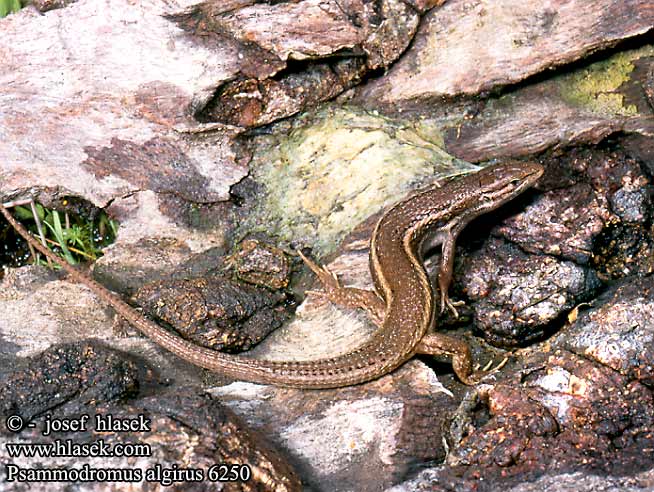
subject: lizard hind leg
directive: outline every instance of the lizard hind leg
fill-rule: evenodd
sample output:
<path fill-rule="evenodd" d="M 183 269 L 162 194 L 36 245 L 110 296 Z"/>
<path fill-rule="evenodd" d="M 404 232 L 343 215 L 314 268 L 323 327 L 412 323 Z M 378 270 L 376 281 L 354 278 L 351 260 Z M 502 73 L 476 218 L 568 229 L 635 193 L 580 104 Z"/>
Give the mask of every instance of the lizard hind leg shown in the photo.
<path fill-rule="evenodd" d="M 323 291 L 306 291 L 306 293 L 326 298 L 336 305 L 352 308 L 358 308 L 366 311 L 372 322 L 379 327 L 383 324 L 384 319 L 387 307 L 385 301 L 374 291 L 356 288 L 342 286 L 336 274 L 329 270 L 327 267 L 319 265 L 298 250 L 297 252 L 307 266 L 315 273 L 322 285 Z"/>
<path fill-rule="evenodd" d="M 490 370 L 488 365 L 481 370 L 473 369 L 473 361 L 469 345 L 461 339 L 440 333 L 427 334 L 423 337 L 416 347 L 416 353 L 437 356 L 448 355 L 452 357 L 452 365 L 455 373 L 461 382 L 467 385 L 477 385 L 484 377 L 501 369 L 508 359 L 505 358 L 498 366 Z"/>

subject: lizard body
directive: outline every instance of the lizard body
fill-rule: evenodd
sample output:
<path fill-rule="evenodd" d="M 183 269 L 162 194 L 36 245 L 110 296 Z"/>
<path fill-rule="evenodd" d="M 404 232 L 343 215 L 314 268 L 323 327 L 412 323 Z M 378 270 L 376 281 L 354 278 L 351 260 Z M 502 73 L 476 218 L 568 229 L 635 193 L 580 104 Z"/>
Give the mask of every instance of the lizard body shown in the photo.
<path fill-rule="evenodd" d="M 371 241 L 370 264 L 376 292 L 341 287 L 329 271 L 305 259 L 309 266 L 318 274 L 328 298 L 342 304 L 366 308 L 380 326 L 367 342 L 342 355 L 310 361 L 268 361 L 221 353 L 194 344 L 170 332 L 144 316 L 111 291 L 60 258 L 39 242 L 0 204 L 0 211 L 10 223 L 33 247 L 58 264 L 76 281 L 85 285 L 119 314 L 157 344 L 195 365 L 241 380 L 265 384 L 312 389 L 341 387 L 373 380 L 393 370 L 418 353 L 452 356 L 454 369 L 458 377 L 467 384 L 475 384 L 469 348 L 465 343 L 452 337 L 437 333 L 430 333 L 435 323 L 433 292 L 422 263 L 421 249 L 426 237 L 431 234 L 443 250 L 439 279 L 441 311 L 448 307 L 455 311 L 447 293 L 452 276 L 454 246 L 457 235 L 473 219 L 504 204 L 535 183 L 543 173 L 543 168 L 537 164 L 515 162 L 490 166 L 451 182 L 440 188 L 434 187 L 410 197 L 390 208 L 377 223 Z"/>

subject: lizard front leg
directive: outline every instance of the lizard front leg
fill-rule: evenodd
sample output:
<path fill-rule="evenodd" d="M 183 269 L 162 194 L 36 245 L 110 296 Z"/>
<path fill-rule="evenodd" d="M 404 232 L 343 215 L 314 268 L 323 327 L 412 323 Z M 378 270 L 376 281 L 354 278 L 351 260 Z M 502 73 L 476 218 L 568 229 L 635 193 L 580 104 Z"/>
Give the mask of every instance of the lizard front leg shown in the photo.
<path fill-rule="evenodd" d="M 454 302 L 450 300 L 448 291 L 453 276 L 454 260 L 454 254 L 456 238 L 466 224 L 464 223 L 456 223 L 449 228 L 441 231 L 442 257 L 438 277 L 438 282 L 440 294 L 440 311 L 441 315 L 447 307 L 457 319 L 459 315 L 456 306 L 460 306 L 464 305 L 464 301 L 458 301 Z"/>
<path fill-rule="evenodd" d="M 327 298 L 333 303 L 342 306 L 352 308 L 359 308 L 365 310 L 375 325 L 381 326 L 384 319 L 387 307 L 385 301 L 374 291 L 356 288 L 342 286 L 336 274 L 330 271 L 327 267 L 319 265 L 305 256 L 302 252 L 298 250 L 298 254 L 309 268 L 315 273 L 322 285 L 323 291 L 306 291 L 308 293 Z"/>

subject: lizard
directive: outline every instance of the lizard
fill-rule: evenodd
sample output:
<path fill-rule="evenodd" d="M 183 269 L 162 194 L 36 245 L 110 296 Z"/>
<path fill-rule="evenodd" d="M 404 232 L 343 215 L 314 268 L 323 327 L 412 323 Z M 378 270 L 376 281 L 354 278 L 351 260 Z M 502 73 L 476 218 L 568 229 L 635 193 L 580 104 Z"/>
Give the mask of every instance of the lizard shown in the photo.
<path fill-rule="evenodd" d="M 376 224 L 371 240 L 369 261 L 375 291 L 342 287 L 333 273 L 301 255 L 307 264 L 317 275 L 324 288 L 324 295 L 332 301 L 343 305 L 365 308 L 379 327 L 368 340 L 344 354 L 308 361 L 269 361 L 222 353 L 196 345 L 165 329 L 136 310 L 117 295 L 59 257 L 39 242 L 0 204 L 0 212 L 29 244 L 63 268 L 71 278 L 87 287 L 118 314 L 157 344 L 190 363 L 235 379 L 264 384 L 307 389 L 336 388 L 363 383 L 380 377 L 392 371 L 417 354 L 451 355 L 454 372 L 464 384 L 476 384 L 486 372 L 473 372 L 470 348 L 464 341 L 435 331 L 435 314 L 434 295 L 422 262 L 422 248 L 428 235 L 432 237 L 431 243 L 443 247 L 438 278 L 441 313 L 448 307 L 456 314 L 455 305 L 449 299 L 448 290 L 452 277 L 455 243 L 460 232 L 471 220 L 506 203 L 534 184 L 544 172 L 540 164 L 514 161 L 492 165 L 438 187 L 434 186 L 407 198 L 388 209 Z"/>

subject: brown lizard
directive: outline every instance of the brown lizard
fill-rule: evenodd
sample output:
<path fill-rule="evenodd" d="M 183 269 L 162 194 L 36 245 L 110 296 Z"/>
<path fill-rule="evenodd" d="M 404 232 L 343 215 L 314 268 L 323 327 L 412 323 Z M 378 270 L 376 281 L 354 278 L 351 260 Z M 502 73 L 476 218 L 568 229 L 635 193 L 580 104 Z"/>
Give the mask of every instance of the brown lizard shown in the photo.
<path fill-rule="evenodd" d="M 0 203 L 0 211 L 11 224 L 33 247 L 58 264 L 75 280 L 85 285 L 119 314 L 157 344 L 195 365 L 241 380 L 288 387 L 309 388 L 330 388 L 359 384 L 379 377 L 393 370 L 418 353 L 452 356 L 454 371 L 465 384 L 475 384 L 484 373 L 473 373 L 470 350 L 464 341 L 433 331 L 435 321 L 432 289 L 422 264 L 421 247 L 427 235 L 433 235 L 436 244 L 442 244 L 442 259 L 438 278 L 441 312 L 447 307 L 456 311 L 447 294 L 452 275 L 455 240 L 460 231 L 473 219 L 504 204 L 534 184 L 544 172 L 539 164 L 514 162 L 490 166 L 439 187 L 434 187 L 412 196 L 390 208 L 377 223 L 371 240 L 370 265 L 376 291 L 340 287 L 336 277 L 327 270 L 306 259 L 307 265 L 317 274 L 325 289 L 325 295 L 335 303 L 366 308 L 381 327 L 367 341 L 342 355 L 310 361 L 267 361 L 220 353 L 194 344 L 163 328 L 145 317 L 112 292 L 60 258 L 33 238 Z"/>

